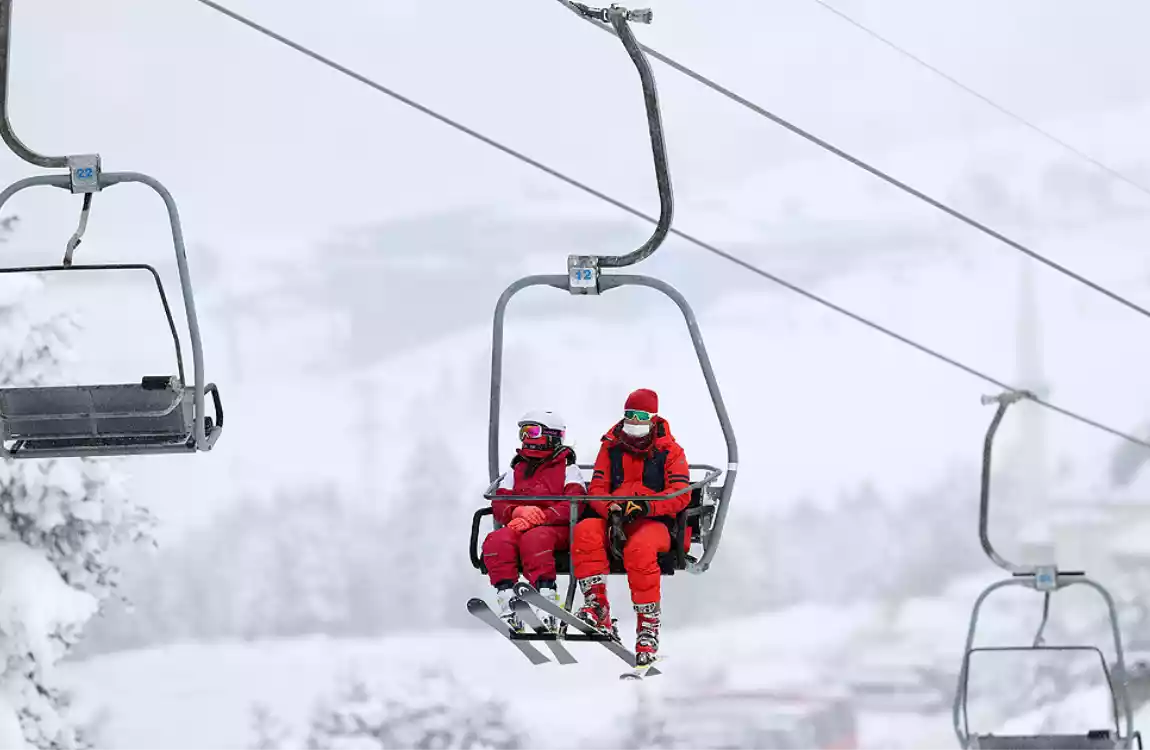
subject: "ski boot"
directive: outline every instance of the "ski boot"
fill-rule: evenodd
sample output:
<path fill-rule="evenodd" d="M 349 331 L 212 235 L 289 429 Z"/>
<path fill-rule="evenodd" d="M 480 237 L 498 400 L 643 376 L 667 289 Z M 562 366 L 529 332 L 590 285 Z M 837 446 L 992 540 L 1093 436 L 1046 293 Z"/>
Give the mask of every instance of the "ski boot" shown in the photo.
<path fill-rule="evenodd" d="M 560 596 L 557 588 L 553 582 L 541 582 L 537 589 L 542 596 L 546 598 L 557 606 L 562 608 L 564 604 Z M 556 617 L 545 610 L 536 608 L 545 629 L 543 632 L 557 633 L 561 621 Z"/>
<path fill-rule="evenodd" d="M 514 612 L 512 608 L 513 601 L 517 599 L 512 588 L 509 586 L 497 589 L 496 594 L 499 607 L 498 615 L 508 626 L 511 631 L 517 633 L 522 633 L 527 631 L 523 623 Z"/>
<path fill-rule="evenodd" d="M 647 666 L 657 661 L 659 629 L 661 609 L 658 601 L 653 603 L 633 605 L 637 619 L 637 629 L 635 653 L 636 657 L 636 666 L 641 667 Z"/>
<path fill-rule="evenodd" d="M 576 616 L 596 629 L 611 636 L 613 640 L 621 641 L 614 619 L 610 615 L 609 603 L 607 598 L 606 581 L 605 576 L 597 575 L 578 580 L 583 595 L 584 605 L 578 612 Z"/>

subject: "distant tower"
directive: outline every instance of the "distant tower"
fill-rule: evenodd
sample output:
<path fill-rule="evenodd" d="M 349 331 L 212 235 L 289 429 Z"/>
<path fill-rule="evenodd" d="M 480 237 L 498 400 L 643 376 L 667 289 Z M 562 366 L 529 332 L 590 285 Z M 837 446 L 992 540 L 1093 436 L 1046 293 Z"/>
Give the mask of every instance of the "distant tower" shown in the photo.
<path fill-rule="evenodd" d="M 1022 402 L 1012 408 L 1014 419 L 1018 422 L 1020 444 L 1016 452 L 1017 492 L 1013 499 L 1015 510 L 1027 531 L 1025 536 L 1031 547 L 1031 554 L 1025 555 L 1028 562 L 1051 562 L 1050 558 L 1030 560 L 1035 553 L 1041 558 L 1049 558 L 1054 552 L 1053 529 L 1037 522 L 1053 511 L 1049 479 L 1053 467 L 1049 457 L 1047 411 L 1031 403 Z M 1020 267 L 1016 317 L 1016 385 L 1045 398 L 1050 389 L 1044 369 L 1042 331 L 1034 279 L 1034 263 L 1024 257 L 1019 259 Z"/>
<path fill-rule="evenodd" d="M 361 397 L 359 418 L 354 424 L 353 429 L 357 436 L 361 446 L 360 466 L 362 492 L 373 501 L 378 501 L 382 489 L 379 479 L 379 467 L 382 462 L 380 433 L 382 426 L 378 411 L 381 405 L 377 388 L 376 378 L 370 370 L 365 370 L 355 380 Z"/>

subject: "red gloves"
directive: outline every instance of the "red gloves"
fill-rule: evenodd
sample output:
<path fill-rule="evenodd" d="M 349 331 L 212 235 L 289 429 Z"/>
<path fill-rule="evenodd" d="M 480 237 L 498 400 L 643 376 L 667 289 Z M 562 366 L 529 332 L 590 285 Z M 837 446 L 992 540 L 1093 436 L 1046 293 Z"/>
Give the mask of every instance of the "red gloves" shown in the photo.
<path fill-rule="evenodd" d="M 506 525 L 517 532 L 523 532 L 535 526 L 542 524 L 546 519 L 544 512 L 541 508 L 534 506 L 522 506 L 515 508 L 512 514 L 512 520 Z"/>

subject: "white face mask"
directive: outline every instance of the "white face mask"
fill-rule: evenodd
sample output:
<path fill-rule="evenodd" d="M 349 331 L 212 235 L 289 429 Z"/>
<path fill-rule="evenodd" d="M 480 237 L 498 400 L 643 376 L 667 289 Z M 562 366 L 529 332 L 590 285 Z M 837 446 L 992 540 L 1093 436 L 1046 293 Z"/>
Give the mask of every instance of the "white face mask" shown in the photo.
<path fill-rule="evenodd" d="M 634 437 L 642 437 L 647 435 L 650 430 L 650 424 L 634 424 L 624 423 L 623 427 L 623 431 L 627 434 Z"/>

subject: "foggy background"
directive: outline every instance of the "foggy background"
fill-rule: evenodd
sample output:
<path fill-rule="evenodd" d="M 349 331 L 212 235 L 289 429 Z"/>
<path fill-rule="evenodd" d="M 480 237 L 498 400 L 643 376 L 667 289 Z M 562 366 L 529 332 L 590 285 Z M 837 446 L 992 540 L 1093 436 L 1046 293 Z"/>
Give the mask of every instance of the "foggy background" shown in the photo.
<path fill-rule="evenodd" d="M 491 592 L 466 555 L 471 513 L 484 502 L 491 313 L 500 291 L 523 274 L 564 272 L 568 253 L 618 254 L 640 245 L 650 227 L 192 2 L 16 0 L 9 113 L 17 134 L 37 152 L 100 152 L 105 171 L 143 171 L 163 181 L 180 204 L 210 379 L 221 386 L 227 428 L 211 454 L 125 460 L 132 493 L 159 517 L 160 548 L 123 560 L 133 611 L 116 605 L 92 622 L 71 666 L 76 700 L 108 747 L 250 747 L 340 735 L 334 717 L 362 713 L 385 748 L 387 740 L 388 693 L 459 708 L 445 723 L 487 722 L 506 703 L 495 746 L 830 746 L 951 745 L 949 712 L 971 603 L 998 574 L 977 545 L 980 440 L 993 411 L 977 402 L 993 388 L 672 237 L 636 270 L 672 282 L 694 305 L 740 444 L 740 470 L 723 544 L 707 574 L 665 579 L 663 640 L 667 674 L 640 685 L 615 685 L 619 664 L 595 646 L 573 647 L 580 666 L 535 668 L 463 610 L 466 598 Z M 1147 434 L 1145 320 L 655 63 L 676 200 L 675 226 L 1005 381 L 1048 389 L 1051 400 L 1122 430 Z M 1140 304 L 1150 303 L 1150 197 L 999 113 L 808 0 L 658 1 L 639 39 L 840 147 Z M 551 0 L 516 3 L 231 0 L 228 7 L 651 214 L 658 206 L 638 79 L 617 39 L 589 28 Z M 1150 10 L 1136 2 L 913 3 L 906 0 L 837 0 L 835 6 L 992 99 L 1145 186 L 1150 184 L 1150 90 L 1144 34 Z M 691 461 L 725 465 L 722 436 L 674 305 L 645 289 L 586 299 L 538 288 L 518 295 L 509 311 L 501 442 L 507 463 L 519 413 L 535 407 L 562 411 L 580 459 L 588 462 L 630 389 L 651 387 Z M 993 535 L 1012 560 L 1057 552 L 1062 567 L 1084 567 L 1120 597 L 1127 647 L 1150 646 L 1145 626 L 1150 485 L 1138 470 L 1144 454 L 1105 434 L 1026 404 L 1013 408 L 999 434 Z M 53 304 L 78 309 L 87 328 L 73 374 L 110 381 L 168 371 L 172 352 L 153 288 L 130 275 L 52 284 Z M 984 731 L 1059 718 L 1072 730 L 1106 726 L 1098 665 L 1071 658 L 1054 664 L 974 666 L 972 717 Z M 79 259 L 154 262 L 177 292 L 166 214 L 156 196 L 136 185 L 98 193 Z M 78 217 L 80 199 L 39 187 L 8 203 L 21 222 L 4 250 L 12 263 L 59 257 Z M 1056 597 L 1050 639 L 1098 641 L 1107 635 L 1100 603 L 1072 590 Z M 984 611 L 987 636 L 1029 644 L 1042 607 L 1035 593 L 1015 591 Z M 610 582 L 624 642 L 634 641 L 624 580 Z M 41 172 L 3 152 L 0 167 L 7 182 Z M 718 728 L 746 725 L 744 734 L 722 740 Z M 707 709 L 709 695 L 735 718 Z"/>

